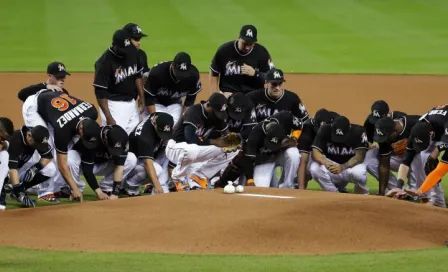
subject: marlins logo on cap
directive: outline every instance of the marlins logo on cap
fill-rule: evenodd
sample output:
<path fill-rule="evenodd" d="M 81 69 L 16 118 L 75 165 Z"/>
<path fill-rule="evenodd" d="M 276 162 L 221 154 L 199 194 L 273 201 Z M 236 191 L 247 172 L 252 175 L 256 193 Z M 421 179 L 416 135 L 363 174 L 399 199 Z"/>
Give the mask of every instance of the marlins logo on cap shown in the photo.
<path fill-rule="evenodd" d="M 374 110 L 372 113 L 373 116 L 377 117 L 381 117 L 381 116 L 377 110 Z"/>
<path fill-rule="evenodd" d="M 169 125 L 165 125 L 163 131 L 168 132 L 172 131 L 171 130 L 171 127 Z"/>
<path fill-rule="evenodd" d="M 247 29 L 246 34 L 247 37 L 253 37 L 253 34 L 252 29 Z"/>
<path fill-rule="evenodd" d="M 226 111 L 227 107 L 227 105 L 225 104 L 223 104 L 221 110 L 219 111 L 223 112 Z"/>
<path fill-rule="evenodd" d="M 342 135 L 343 137 L 344 134 L 342 130 L 340 129 L 336 129 L 336 134 L 338 135 Z"/>
<path fill-rule="evenodd" d="M 376 133 L 379 135 L 383 136 L 384 135 L 380 129 L 376 128 Z"/>
<path fill-rule="evenodd" d="M 274 78 L 276 79 L 280 79 L 281 77 L 280 73 L 277 71 L 275 71 L 274 74 Z"/>
<path fill-rule="evenodd" d="M 414 138 L 414 142 L 418 144 L 422 143 L 424 142 L 420 139 L 416 137 Z"/>
<path fill-rule="evenodd" d="M 277 137 L 273 137 L 272 139 L 271 137 L 271 142 L 274 143 L 278 143 L 278 138 Z"/>

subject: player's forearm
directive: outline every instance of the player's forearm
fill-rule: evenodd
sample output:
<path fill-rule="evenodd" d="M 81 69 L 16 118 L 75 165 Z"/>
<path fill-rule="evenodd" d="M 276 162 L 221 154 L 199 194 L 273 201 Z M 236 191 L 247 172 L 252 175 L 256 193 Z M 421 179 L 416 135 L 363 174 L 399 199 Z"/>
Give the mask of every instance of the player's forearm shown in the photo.
<path fill-rule="evenodd" d="M 355 156 L 354 156 L 347 161 L 346 163 L 342 164 L 343 169 L 348 169 L 353 167 L 363 162 L 365 158 L 366 151 L 363 149 L 361 150 L 356 150 L 355 152 Z"/>
<path fill-rule="evenodd" d="M 108 119 L 113 119 L 113 118 L 110 112 L 108 105 L 108 100 L 106 99 L 101 99 L 97 98 L 97 101 L 107 120 Z"/>
<path fill-rule="evenodd" d="M 323 154 L 318 150 L 314 148 L 312 150 L 312 156 L 313 160 L 317 162 L 318 163 L 323 165 L 327 163 L 327 159 L 324 154 Z"/>
<path fill-rule="evenodd" d="M 210 83 L 211 93 L 216 92 L 220 90 L 219 87 L 219 75 L 215 76 L 213 72 L 211 70 L 209 75 Z"/>
<path fill-rule="evenodd" d="M 75 181 L 74 181 L 67 163 L 67 155 L 58 153 L 57 155 L 58 167 L 59 170 L 66 183 L 69 185 L 72 190 L 78 189 L 78 187 Z"/>
<path fill-rule="evenodd" d="M 379 195 L 385 195 L 386 189 L 388 185 L 389 176 L 390 170 L 390 156 L 381 156 L 379 159 L 378 171 L 379 175 Z"/>
<path fill-rule="evenodd" d="M 19 182 L 19 175 L 17 169 L 10 169 L 9 172 L 10 182 L 12 185 L 16 185 L 19 184 L 20 180 Z"/>
<path fill-rule="evenodd" d="M 161 186 L 157 176 L 156 171 L 153 164 L 153 161 L 149 159 L 145 159 L 145 170 L 150 180 L 156 188 Z"/>
<path fill-rule="evenodd" d="M 136 78 L 135 82 L 138 92 L 139 100 L 140 98 L 143 106 L 144 104 L 145 99 L 143 85 L 143 81 L 141 77 L 137 78 Z"/>
<path fill-rule="evenodd" d="M 303 190 L 306 189 L 306 172 L 307 166 L 309 159 L 309 154 L 304 152 L 301 152 L 300 165 L 299 163 L 298 174 L 298 183 L 299 189 Z"/>
<path fill-rule="evenodd" d="M 403 164 L 400 164 L 397 175 L 397 179 L 401 179 L 404 183 L 405 181 L 406 183 L 409 170 L 409 166 L 406 165 L 402 163 Z"/>

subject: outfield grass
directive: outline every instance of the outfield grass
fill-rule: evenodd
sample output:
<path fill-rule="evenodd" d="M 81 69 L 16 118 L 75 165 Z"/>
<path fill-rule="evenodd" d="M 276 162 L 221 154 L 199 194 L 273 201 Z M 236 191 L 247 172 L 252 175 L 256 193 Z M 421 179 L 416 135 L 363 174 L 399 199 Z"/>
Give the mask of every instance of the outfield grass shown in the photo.
<path fill-rule="evenodd" d="M 240 271 L 244 272 L 253 271 L 322 271 L 339 272 L 362 271 L 368 272 L 379 271 L 407 272 L 412 271 L 445 271 L 448 266 L 448 249 L 444 248 L 437 249 L 399 252 L 341 254 L 326 256 L 242 256 L 220 255 L 185 255 L 163 254 L 133 253 L 96 253 L 32 250 L 7 247 L 1 247 L 0 262 L 0 271 L 5 272 L 38 271 L 63 271 L 67 272 L 74 271 L 104 272 L 123 271 L 228 271 L 235 272 Z"/>
<path fill-rule="evenodd" d="M 432 0 L 394 0 L 382 1 L 360 0 L 317 0 L 313 1 L 297 0 L 286 0 L 273 2 L 268 0 L 248 0 L 244 1 L 228 0 L 169 0 L 165 1 L 151 0 L 95 0 L 89 1 L 25 0 L 9 2 L 0 9 L 0 35 L 2 39 L 0 46 L 0 71 L 44 71 L 49 61 L 62 60 L 70 71 L 92 71 L 94 62 L 110 43 L 113 31 L 132 21 L 138 23 L 149 36 L 143 40 L 142 48 L 147 51 L 150 64 L 172 59 L 178 51 L 185 51 L 190 53 L 194 62 L 201 71 L 207 71 L 213 54 L 220 44 L 237 37 L 241 25 L 251 23 L 259 28 L 259 41 L 268 48 L 277 67 L 289 72 L 326 73 L 397 73 L 448 74 L 448 52 L 445 47 L 448 42 L 448 1 Z"/>

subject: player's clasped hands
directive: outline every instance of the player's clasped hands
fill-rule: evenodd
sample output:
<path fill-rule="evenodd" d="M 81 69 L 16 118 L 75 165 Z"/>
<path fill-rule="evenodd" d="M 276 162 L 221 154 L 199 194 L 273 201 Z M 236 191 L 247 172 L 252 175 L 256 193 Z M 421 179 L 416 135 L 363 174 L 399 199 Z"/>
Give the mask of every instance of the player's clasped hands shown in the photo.
<path fill-rule="evenodd" d="M 252 67 L 246 64 L 245 63 L 242 67 L 241 65 L 241 73 L 245 75 L 252 76 L 256 75 L 255 74 L 255 69 Z"/>

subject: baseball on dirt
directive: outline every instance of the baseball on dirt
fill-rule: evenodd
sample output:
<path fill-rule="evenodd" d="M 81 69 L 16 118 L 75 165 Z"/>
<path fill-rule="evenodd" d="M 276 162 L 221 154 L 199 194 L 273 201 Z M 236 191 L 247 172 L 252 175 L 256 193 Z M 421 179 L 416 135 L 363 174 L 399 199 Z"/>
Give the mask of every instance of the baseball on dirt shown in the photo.
<path fill-rule="evenodd" d="M 234 187 L 232 182 L 230 181 L 229 180 L 228 185 L 227 184 L 224 188 L 224 193 L 231 194 L 235 193 L 235 187 Z"/>
<path fill-rule="evenodd" d="M 235 190 L 236 190 L 237 193 L 243 193 L 244 191 L 244 187 L 242 185 L 238 185 Z"/>

